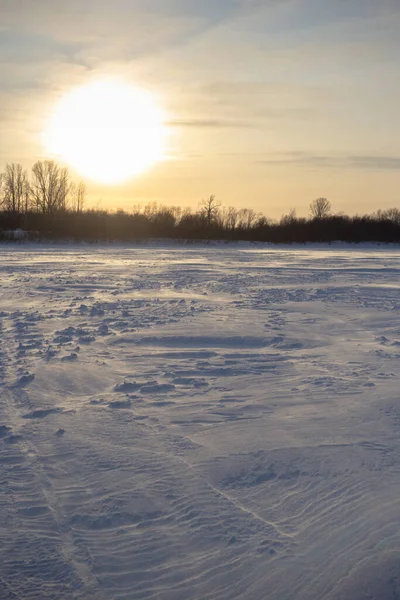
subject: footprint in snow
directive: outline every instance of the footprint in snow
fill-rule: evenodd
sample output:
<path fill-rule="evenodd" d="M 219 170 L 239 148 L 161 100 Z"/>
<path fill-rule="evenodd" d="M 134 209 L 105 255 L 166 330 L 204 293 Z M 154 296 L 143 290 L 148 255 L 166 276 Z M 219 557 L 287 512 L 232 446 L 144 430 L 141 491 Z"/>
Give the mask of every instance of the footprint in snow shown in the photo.
<path fill-rule="evenodd" d="M 15 385 L 17 387 L 23 387 L 28 385 L 35 379 L 35 375 L 33 374 L 25 374 L 19 378 Z"/>
<path fill-rule="evenodd" d="M 134 392 L 140 389 L 141 385 L 136 383 L 137 382 L 130 382 L 126 381 L 122 384 L 118 384 L 114 387 L 114 391 L 120 393 L 125 393 Z"/>
<path fill-rule="evenodd" d="M 11 428 L 7 426 L 3 425 L 1 425 L 0 428 L 0 439 L 5 437 L 9 435 L 11 431 Z"/>
<path fill-rule="evenodd" d="M 73 362 L 77 360 L 78 360 L 78 355 L 75 353 L 70 353 L 72 354 L 62 357 L 61 360 L 63 362 Z"/>
<path fill-rule="evenodd" d="M 162 394 L 174 391 L 176 388 L 176 386 L 172 384 L 160 384 L 155 381 L 145 383 L 141 383 L 125 381 L 124 383 L 118 384 L 114 387 L 114 391 L 120 393 L 129 393 L 139 391 L 143 394 Z"/>
<path fill-rule="evenodd" d="M 79 343 L 84 345 L 88 345 L 94 342 L 96 338 L 94 336 L 90 335 L 84 335 L 79 338 Z"/>
<path fill-rule="evenodd" d="M 144 385 L 140 388 L 140 392 L 144 394 L 161 394 L 170 392 L 176 390 L 175 385 L 171 384 L 163 384 L 153 383 L 155 384 Z"/>
<path fill-rule="evenodd" d="M 54 338 L 54 343 L 60 345 L 65 345 L 71 343 L 73 339 L 71 336 L 65 335 L 58 335 L 58 336 Z"/>
<path fill-rule="evenodd" d="M 55 408 L 53 409 L 38 409 L 24 415 L 23 416 L 24 419 L 42 419 L 52 414 L 56 414 L 62 412 L 63 412 L 61 408 Z"/>
<path fill-rule="evenodd" d="M 175 384 L 181 386 L 188 386 L 198 388 L 204 387 L 208 387 L 210 385 L 209 384 L 206 380 L 202 379 L 191 378 L 181 377 L 177 377 L 172 380 L 172 384 Z"/>
<path fill-rule="evenodd" d="M 110 402 L 108 406 L 112 409 L 127 409 L 131 408 L 131 401 L 130 399 L 126 399 L 128 400 L 116 401 Z"/>

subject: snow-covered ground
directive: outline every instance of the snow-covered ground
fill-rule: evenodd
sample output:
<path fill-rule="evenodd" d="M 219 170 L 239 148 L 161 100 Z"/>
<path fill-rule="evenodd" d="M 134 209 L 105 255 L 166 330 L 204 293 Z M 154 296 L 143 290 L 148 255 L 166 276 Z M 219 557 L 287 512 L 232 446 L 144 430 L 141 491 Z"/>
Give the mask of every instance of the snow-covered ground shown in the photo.
<path fill-rule="evenodd" d="M 222 244 L 210 246 L 145 246 L 131 249 L 111 246 L 0 246 L 0 322 L 0 600 L 144 600 L 348 600 L 400 598 L 400 287 L 400 250 L 395 248 L 330 247 L 281 249 Z"/>

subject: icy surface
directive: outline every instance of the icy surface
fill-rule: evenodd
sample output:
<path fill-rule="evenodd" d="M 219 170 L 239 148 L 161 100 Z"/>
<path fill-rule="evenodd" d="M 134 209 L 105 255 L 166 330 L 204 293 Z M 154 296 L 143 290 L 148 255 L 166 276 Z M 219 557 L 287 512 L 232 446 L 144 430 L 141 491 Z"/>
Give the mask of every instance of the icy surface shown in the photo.
<path fill-rule="evenodd" d="M 0 251 L 0 398 L 0 599 L 38 600 L 195 600 L 329 600 L 394 599 L 400 597 L 400 409 L 399 386 L 400 330 L 400 250 L 393 248 L 270 249 L 223 245 L 217 246 L 160 246 L 151 248 L 1 246 Z"/>

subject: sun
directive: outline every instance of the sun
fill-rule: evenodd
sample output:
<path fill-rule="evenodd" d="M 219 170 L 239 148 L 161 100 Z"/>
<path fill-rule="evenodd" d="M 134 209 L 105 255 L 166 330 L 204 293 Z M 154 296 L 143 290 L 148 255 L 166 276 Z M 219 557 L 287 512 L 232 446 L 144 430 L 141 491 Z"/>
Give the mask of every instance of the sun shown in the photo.
<path fill-rule="evenodd" d="M 128 83 L 114 80 L 102 80 L 88 83 L 69 92 L 56 105 L 45 132 L 45 142 L 47 149 L 51 154 L 59 156 L 85 177 L 98 182 L 109 184 L 118 184 L 137 176 L 164 158 L 164 148 L 166 133 L 165 114 L 151 94 Z"/>

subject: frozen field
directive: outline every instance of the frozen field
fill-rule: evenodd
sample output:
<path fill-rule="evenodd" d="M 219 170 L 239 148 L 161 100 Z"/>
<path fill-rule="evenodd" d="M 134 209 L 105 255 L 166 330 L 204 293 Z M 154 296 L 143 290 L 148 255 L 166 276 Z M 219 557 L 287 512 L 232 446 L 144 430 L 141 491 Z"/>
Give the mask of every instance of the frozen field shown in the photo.
<path fill-rule="evenodd" d="M 400 248 L 345 248 L 277 249 L 247 246 L 71 247 L 21 246 L 0 246 L 0 598 L 26 600 L 389 600 L 400 599 Z"/>

